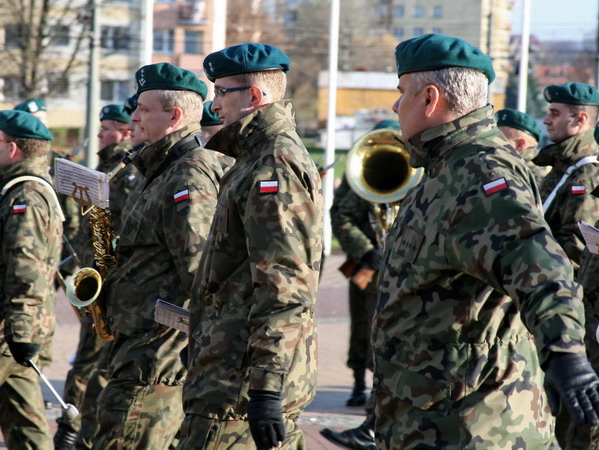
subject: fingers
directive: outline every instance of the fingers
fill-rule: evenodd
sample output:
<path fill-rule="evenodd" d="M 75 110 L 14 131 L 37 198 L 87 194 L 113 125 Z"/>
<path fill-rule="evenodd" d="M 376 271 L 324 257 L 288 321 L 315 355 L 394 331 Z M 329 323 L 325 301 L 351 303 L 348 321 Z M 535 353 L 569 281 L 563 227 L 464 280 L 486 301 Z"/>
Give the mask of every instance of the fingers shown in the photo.
<path fill-rule="evenodd" d="M 560 410 L 561 404 L 560 398 L 558 393 L 550 386 L 546 386 L 546 391 L 551 412 L 553 416 L 557 416 Z"/>

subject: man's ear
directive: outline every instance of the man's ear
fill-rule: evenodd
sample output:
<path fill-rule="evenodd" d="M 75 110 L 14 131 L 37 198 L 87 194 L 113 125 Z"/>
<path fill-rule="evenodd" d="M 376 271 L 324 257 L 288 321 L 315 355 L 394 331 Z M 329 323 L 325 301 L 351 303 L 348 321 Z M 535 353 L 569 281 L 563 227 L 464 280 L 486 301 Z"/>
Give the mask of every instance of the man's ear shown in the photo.
<path fill-rule="evenodd" d="M 251 94 L 250 105 L 253 108 L 257 108 L 263 106 L 263 105 L 265 94 L 259 87 L 253 86 L 249 89 L 249 90 Z"/>
<path fill-rule="evenodd" d="M 170 110 L 171 115 L 170 122 L 171 127 L 174 127 L 178 125 L 183 116 L 183 112 L 181 108 L 179 107 L 175 107 Z"/>
<path fill-rule="evenodd" d="M 578 113 L 577 118 L 577 125 L 582 126 L 588 123 L 590 118 L 587 112 L 586 111 L 582 111 Z"/>
<path fill-rule="evenodd" d="M 516 138 L 515 141 L 514 140 L 516 150 L 520 151 L 525 149 L 526 147 L 526 140 L 523 138 Z"/>
<path fill-rule="evenodd" d="M 437 86 L 432 85 L 428 85 L 423 88 L 424 94 L 425 109 L 424 113 L 426 117 L 430 117 L 432 114 L 438 110 L 440 106 L 441 94 Z"/>

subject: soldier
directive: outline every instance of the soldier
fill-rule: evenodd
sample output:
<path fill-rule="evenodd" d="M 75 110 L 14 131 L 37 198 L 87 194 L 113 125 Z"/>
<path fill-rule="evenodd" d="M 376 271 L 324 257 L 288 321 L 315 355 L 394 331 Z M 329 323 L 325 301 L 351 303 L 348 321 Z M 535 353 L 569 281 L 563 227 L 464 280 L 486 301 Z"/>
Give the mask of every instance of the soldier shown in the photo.
<path fill-rule="evenodd" d="M 235 163 L 222 180 L 219 201 L 205 251 L 192 288 L 189 354 L 190 367 L 184 390 L 185 417 L 179 448 L 271 448 L 282 444 L 286 448 L 304 448 L 303 435 L 296 423 L 297 417 L 314 396 L 316 381 L 316 337 L 314 329 L 314 308 L 322 246 L 322 192 L 317 168 L 296 132 L 293 107 L 284 97 L 289 60 L 277 47 L 250 43 L 226 48 L 207 56 L 204 61 L 206 76 L 216 84 L 213 108 L 225 125 L 208 143 L 208 147 L 236 158 Z"/>
<path fill-rule="evenodd" d="M 48 125 L 47 110 L 47 106 L 44 100 L 39 98 L 32 98 L 18 104 L 12 108 L 15 110 L 24 111 L 29 113 L 41 120 L 43 124 L 47 127 Z"/>
<path fill-rule="evenodd" d="M 436 34 L 428 34 L 399 43 L 395 52 L 401 95 L 394 105 L 412 167 L 424 167 L 427 173 L 422 182 L 407 194 L 385 245 L 379 292 L 373 323 L 374 383 L 377 446 L 382 449 L 427 446 L 466 448 L 478 446 L 547 448 L 554 444 L 552 413 L 556 414 L 562 403 L 579 424 L 599 424 L 599 380 L 585 356 L 582 294 L 580 286 L 573 282 L 573 267 L 545 221 L 531 172 L 495 125 L 491 105 L 487 105 L 488 85 L 495 77 L 490 58 L 462 39 Z M 493 289 L 504 295 L 489 297 Z M 541 369 L 545 370 L 545 391 Z"/>
<path fill-rule="evenodd" d="M 167 63 L 142 66 L 136 73 L 138 105 L 132 117 L 148 144 L 132 162 L 147 179 L 122 228 L 117 249 L 117 265 L 109 272 L 104 285 L 108 306 L 109 325 L 115 337 L 110 354 L 108 383 L 98 398 L 98 415 L 99 431 L 92 448 L 166 448 L 171 445 L 183 419 L 182 386 L 186 371 L 179 359 L 179 353 L 186 344 L 187 336 L 176 330 L 154 322 L 154 307 L 157 297 L 182 307 L 187 307 L 193 277 L 199 261 L 215 208 L 221 169 L 213 153 L 200 148 L 200 121 L 207 88 L 193 73 Z"/>
<path fill-rule="evenodd" d="M 540 185 L 549 168 L 538 166 L 531 161 L 538 155 L 538 144 L 542 135 L 542 131 L 540 127 L 534 119 L 526 114 L 516 110 L 506 108 L 499 111 L 495 114 L 495 119 L 500 130 L 523 158 L 533 174 L 538 185 Z"/>
<path fill-rule="evenodd" d="M 84 314 L 81 319 L 79 342 L 74 360 L 66 378 L 63 398 L 65 402 L 75 405 L 80 411 L 87 383 L 93 372 L 98 366 L 100 352 L 104 344 L 92 328 L 93 322 L 90 316 Z M 131 147 L 129 139 L 130 135 L 129 124 L 132 118 L 123 105 L 106 105 L 100 111 L 100 129 L 98 136 L 100 142 L 99 161 L 96 171 L 109 172 L 120 162 L 125 155 L 125 151 Z M 121 225 L 121 217 L 124 206 L 123 199 L 127 196 L 136 171 L 133 166 L 129 165 L 115 176 L 110 182 L 110 208 L 112 225 L 117 235 Z M 56 449 L 70 448 L 74 445 L 76 437 L 81 425 L 81 414 L 73 420 L 63 416 L 57 419 L 58 427 L 54 437 L 54 444 Z M 79 257 L 84 267 L 94 267 L 94 253 L 89 222 L 86 215 L 80 222 Z"/>
<path fill-rule="evenodd" d="M 209 141 L 216 132 L 220 130 L 223 126 L 222 122 L 215 111 L 212 110 L 213 101 L 208 101 L 204 103 L 204 111 L 202 117 L 202 119 L 200 123 L 203 137 L 205 143 Z"/>
<path fill-rule="evenodd" d="M 0 317 L 3 333 L 0 344 L 0 425 L 5 441 L 9 448 L 19 448 L 25 445 L 31 448 L 52 449 L 52 440 L 45 416 L 44 404 L 38 376 L 29 361 L 37 362 L 41 345 L 46 341 L 48 330 L 41 324 L 44 308 L 54 312 L 55 292 L 53 285 L 60 257 L 63 215 L 56 195 L 49 181 L 47 157 L 53 137 L 45 125 L 37 118 L 25 111 L 0 111 L 0 238 L 2 255 L 0 259 Z"/>

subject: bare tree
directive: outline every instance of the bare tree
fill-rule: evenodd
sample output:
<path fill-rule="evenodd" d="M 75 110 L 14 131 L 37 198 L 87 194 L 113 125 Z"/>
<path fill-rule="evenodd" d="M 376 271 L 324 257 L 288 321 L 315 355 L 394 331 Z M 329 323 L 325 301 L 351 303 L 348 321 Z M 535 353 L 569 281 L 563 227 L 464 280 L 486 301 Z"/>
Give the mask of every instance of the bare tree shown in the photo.
<path fill-rule="evenodd" d="M 3 29 L 4 41 L 3 48 L 0 52 L 0 75 L 6 83 L 10 80 L 13 85 L 13 95 L 20 97 L 50 96 L 55 93 L 63 91 L 67 86 L 69 72 L 79 65 L 84 64 L 80 57 L 80 51 L 89 25 L 86 19 L 86 0 L 0 0 L 0 25 Z"/>

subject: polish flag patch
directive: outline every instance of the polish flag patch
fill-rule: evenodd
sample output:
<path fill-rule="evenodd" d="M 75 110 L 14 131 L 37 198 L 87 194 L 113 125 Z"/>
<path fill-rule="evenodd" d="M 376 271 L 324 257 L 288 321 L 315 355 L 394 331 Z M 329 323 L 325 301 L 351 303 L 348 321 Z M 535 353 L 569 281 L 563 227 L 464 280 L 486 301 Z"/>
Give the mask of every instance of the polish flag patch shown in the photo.
<path fill-rule="evenodd" d="M 574 194 L 585 194 L 586 191 L 585 186 L 571 186 L 571 193 Z"/>
<path fill-rule="evenodd" d="M 483 184 L 483 189 L 486 195 L 490 195 L 494 193 L 507 188 L 508 186 L 506 181 L 505 178 L 500 178 L 496 180 L 495 180 L 484 185 Z"/>
<path fill-rule="evenodd" d="M 278 181 L 276 180 L 272 180 L 274 181 L 260 181 L 259 184 L 259 193 L 261 194 L 270 193 L 274 193 L 278 192 L 279 187 L 278 185 Z"/>
<path fill-rule="evenodd" d="M 23 204 L 16 204 L 14 205 L 13 206 L 13 213 L 25 213 L 27 209 L 27 205 Z"/>
<path fill-rule="evenodd" d="M 173 200 L 175 204 L 187 199 L 189 199 L 189 190 L 187 189 L 185 189 L 173 195 Z"/>

